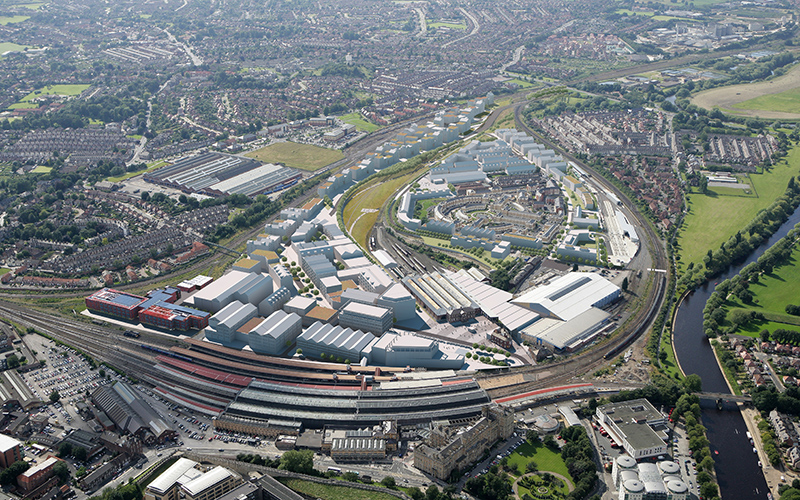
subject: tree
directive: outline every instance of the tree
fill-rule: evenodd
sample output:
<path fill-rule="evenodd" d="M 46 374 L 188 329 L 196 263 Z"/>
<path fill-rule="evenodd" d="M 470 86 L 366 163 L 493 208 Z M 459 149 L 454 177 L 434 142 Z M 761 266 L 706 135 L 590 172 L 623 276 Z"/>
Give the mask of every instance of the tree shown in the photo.
<path fill-rule="evenodd" d="M 64 441 L 59 445 L 58 452 L 59 456 L 63 458 L 71 455 L 72 453 L 72 445 L 68 442 Z"/>
<path fill-rule="evenodd" d="M 0 484 L 5 485 L 9 485 L 15 482 L 18 475 L 26 471 L 30 466 L 27 462 L 21 461 L 17 461 L 7 468 L 0 473 Z"/>
<path fill-rule="evenodd" d="M 145 201 L 149 201 L 150 197 L 150 193 L 147 191 L 143 191 L 141 194 L 141 200 L 147 202 Z"/>
<path fill-rule="evenodd" d="M 696 392 L 701 392 L 702 382 L 701 378 L 696 374 L 689 374 L 683 382 L 684 387 L 691 392 L 695 393 Z"/>
<path fill-rule="evenodd" d="M 396 489 L 396 483 L 395 479 L 391 476 L 386 476 L 381 480 L 381 484 L 385 487 L 391 489 Z"/>
<path fill-rule="evenodd" d="M 59 480 L 59 484 L 63 484 L 67 482 L 70 476 L 70 472 L 67 464 L 63 461 L 60 460 L 54 465 L 53 470 L 55 475 Z M 85 468 L 84 473 L 85 475 Z"/>
<path fill-rule="evenodd" d="M 73 446 L 72 454 L 75 458 L 77 460 L 82 462 L 86 460 L 88 455 L 87 451 L 84 447 L 78 446 L 74 447 Z"/>
<path fill-rule="evenodd" d="M 536 462 L 532 460 L 526 464 L 525 469 L 527 473 L 537 472 L 538 470 L 538 466 Z"/>
<path fill-rule="evenodd" d="M 621 282 L 621 287 L 622 291 L 626 292 L 628 289 L 628 283 L 629 285 L 628 278 L 626 277 L 624 277 L 622 283 Z"/>
<path fill-rule="evenodd" d="M 53 390 L 49 395 L 49 399 L 51 403 L 55 403 L 59 401 L 60 399 L 60 395 L 58 391 L 57 390 Z"/>
<path fill-rule="evenodd" d="M 547 448 L 556 449 L 558 448 L 558 445 L 552 435 L 548 435 L 544 438 L 543 443 Z"/>
<path fill-rule="evenodd" d="M 7 365 L 11 370 L 20 366 L 20 361 L 16 354 L 11 354 L 11 355 L 7 357 Z"/>
<path fill-rule="evenodd" d="M 313 452 L 310 450 L 289 450 L 282 455 L 279 469 L 305 474 L 312 474 L 314 470 L 313 465 Z"/>

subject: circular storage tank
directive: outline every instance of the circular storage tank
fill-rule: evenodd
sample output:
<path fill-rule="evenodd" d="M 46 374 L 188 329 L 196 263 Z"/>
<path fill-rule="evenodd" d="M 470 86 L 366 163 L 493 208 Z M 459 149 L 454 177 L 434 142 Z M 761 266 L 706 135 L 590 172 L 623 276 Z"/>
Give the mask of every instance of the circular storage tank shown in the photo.
<path fill-rule="evenodd" d="M 662 475 L 675 474 L 679 474 L 680 470 L 680 466 L 676 463 L 671 461 L 662 461 L 658 463 L 658 467 Z"/>
<path fill-rule="evenodd" d="M 617 466 L 621 469 L 636 469 L 637 464 L 635 460 L 631 457 L 627 455 L 622 455 L 616 459 Z"/>
<path fill-rule="evenodd" d="M 667 487 L 670 492 L 674 494 L 684 494 L 688 491 L 688 487 L 683 481 L 679 481 L 675 480 L 676 481 L 670 481 L 667 483 Z"/>
<path fill-rule="evenodd" d="M 644 489 L 644 485 L 639 481 L 630 479 L 624 482 L 623 486 L 628 493 L 641 493 Z"/>

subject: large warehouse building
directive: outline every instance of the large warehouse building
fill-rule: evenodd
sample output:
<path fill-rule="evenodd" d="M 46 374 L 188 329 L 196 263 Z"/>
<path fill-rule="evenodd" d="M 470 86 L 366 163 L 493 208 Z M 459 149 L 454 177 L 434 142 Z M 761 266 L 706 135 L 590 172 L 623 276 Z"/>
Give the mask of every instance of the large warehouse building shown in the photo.
<path fill-rule="evenodd" d="M 480 313 L 480 307 L 471 297 L 466 294 L 454 283 L 450 279 L 438 272 L 433 272 L 427 275 L 419 276 L 407 276 L 401 281 L 412 293 L 420 304 L 434 317 L 439 320 L 446 320 L 450 322 L 467 320 L 473 318 Z"/>
<path fill-rule="evenodd" d="M 263 165 L 256 160 L 214 152 L 207 152 L 195 156 L 184 158 L 172 165 L 166 166 L 144 175 L 144 181 L 188 191 L 212 195 L 239 194 L 250 196 L 262 193 L 267 193 L 282 189 L 296 183 L 302 174 L 291 169 L 271 164 Z"/>
<path fill-rule="evenodd" d="M 522 338 L 537 345 L 541 345 L 558 350 L 572 351 L 581 347 L 605 329 L 611 315 L 602 309 L 620 298 L 621 289 L 598 274 L 573 272 L 557 279 L 548 285 L 538 287 L 511 301 L 538 314 L 543 318 L 526 327 L 521 330 Z"/>

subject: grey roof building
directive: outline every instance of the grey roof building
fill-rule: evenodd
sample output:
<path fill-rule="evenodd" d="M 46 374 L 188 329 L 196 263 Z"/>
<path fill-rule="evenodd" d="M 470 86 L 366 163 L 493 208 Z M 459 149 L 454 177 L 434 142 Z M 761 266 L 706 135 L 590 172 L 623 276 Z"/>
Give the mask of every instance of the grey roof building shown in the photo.
<path fill-rule="evenodd" d="M 302 348 L 305 355 L 319 359 L 323 353 L 334 358 L 348 359 L 355 363 L 360 361 L 362 357 L 362 352 L 377 339 L 371 334 L 348 328 L 315 322 L 297 338 L 297 348 Z"/>

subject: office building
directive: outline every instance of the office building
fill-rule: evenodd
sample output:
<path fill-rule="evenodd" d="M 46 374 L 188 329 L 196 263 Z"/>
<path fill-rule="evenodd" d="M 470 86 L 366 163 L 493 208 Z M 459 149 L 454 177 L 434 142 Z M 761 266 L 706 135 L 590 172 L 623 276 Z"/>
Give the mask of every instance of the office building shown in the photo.
<path fill-rule="evenodd" d="M 608 433 L 610 437 L 618 444 L 632 457 L 637 460 L 662 455 L 668 451 L 666 441 L 669 437 L 666 417 L 660 412 L 654 408 L 650 402 L 643 398 L 619 403 L 612 403 L 598 407 L 596 411 L 596 420 Z"/>
<path fill-rule="evenodd" d="M 391 311 L 387 308 L 369 305 L 351 301 L 340 309 L 339 320 L 340 325 L 345 328 L 351 328 L 369 332 L 380 335 L 387 331 L 393 325 L 393 316 Z"/>

